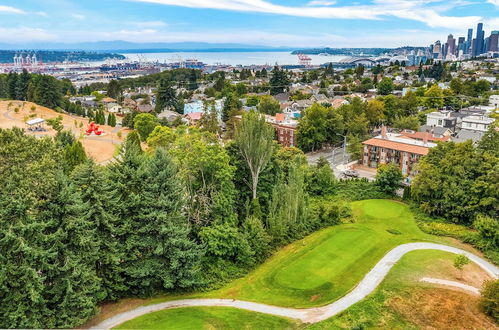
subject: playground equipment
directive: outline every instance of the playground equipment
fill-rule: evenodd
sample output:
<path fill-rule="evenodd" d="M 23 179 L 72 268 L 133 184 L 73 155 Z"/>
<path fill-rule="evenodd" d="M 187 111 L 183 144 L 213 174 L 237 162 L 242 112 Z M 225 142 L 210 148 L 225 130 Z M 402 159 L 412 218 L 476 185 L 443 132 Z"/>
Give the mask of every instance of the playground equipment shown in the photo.
<path fill-rule="evenodd" d="M 85 135 L 89 136 L 90 135 L 93 133 L 96 135 L 100 136 L 103 132 L 104 133 L 103 131 L 99 130 L 99 125 L 96 125 L 92 120 L 89 125 L 87 130 L 85 131 Z"/>

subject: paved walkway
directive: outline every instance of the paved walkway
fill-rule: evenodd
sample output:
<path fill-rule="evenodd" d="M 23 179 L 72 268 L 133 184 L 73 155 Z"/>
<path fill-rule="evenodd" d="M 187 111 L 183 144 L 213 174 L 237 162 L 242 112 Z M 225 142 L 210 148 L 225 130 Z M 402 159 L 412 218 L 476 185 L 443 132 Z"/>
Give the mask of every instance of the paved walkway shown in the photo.
<path fill-rule="evenodd" d="M 334 302 L 325 306 L 305 309 L 297 309 L 281 307 L 251 302 L 228 299 L 188 299 L 171 301 L 157 304 L 139 307 L 127 312 L 118 314 L 102 322 L 91 329 L 109 329 L 134 318 L 156 311 L 172 308 L 202 306 L 215 306 L 232 307 L 289 318 L 297 319 L 307 323 L 315 323 L 329 318 L 343 311 L 361 300 L 374 291 L 386 276 L 390 270 L 406 253 L 417 250 L 439 250 L 457 254 L 464 254 L 494 278 L 499 278 L 499 268 L 485 260 L 467 251 L 444 245 L 432 243 L 421 243 L 411 243 L 399 245 L 387 253 L 371 270 L 359 283 L 354 289 L 341 298 Z"/>
<path fill-rule="evenodd" d="M 438 284 L 449 286 L 457 287 L 473 293 L 477 295 L 480 295 L 480 289 L 477 288 L 460 282 L 453 281 L 441 279 L 425 277 L 424 277 L 420 279 L 420 281 L 429 283 Z"/>

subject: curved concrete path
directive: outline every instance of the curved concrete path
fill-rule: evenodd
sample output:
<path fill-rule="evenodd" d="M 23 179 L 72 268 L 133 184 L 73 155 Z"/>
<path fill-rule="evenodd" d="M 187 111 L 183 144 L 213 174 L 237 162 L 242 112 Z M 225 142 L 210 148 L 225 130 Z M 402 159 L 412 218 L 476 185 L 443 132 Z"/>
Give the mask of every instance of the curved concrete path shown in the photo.
<path fill-rule="evenodd" d="M 435 284 L 440 284 L 442 285 L 455 287 L 468 291 L 477 295 L 480 295 L 480 289 L 460 282 L 441 279 L 425 277 L 424 277 L 420 279 L 420 281 Z"/>
<path fill-rule="evenodd" d="M 368 295 L 373 292 L 386 276 L 390 270 L 406 253 L 417 250 L 439 250 L 457 254 L 464 254 L 494 278 L 499 278 L 499 268 L 480 257 L 464 250 L 440 244 L 419 242 L 421 243 L 410 243 L 399 245 L 388 252 L 365 276 L 354 289 L 341 298 L 330 304 L 324 306 L 305 309 L 297 309 L 281 307 L 251 302 L 228 299 L 189 299 L 177 300 L 151 305 L 139 307 L 127 312 L 118 314 L 110 318 L 91 328 L 92 329 L 109 329 L 136 317 L 160 310 L 172 308 L 206 306 L 233 307 L 273 315 L 301 320 L 302 322 L 313 323 L 327 319 L 343 311 L 363 299 Z"/>

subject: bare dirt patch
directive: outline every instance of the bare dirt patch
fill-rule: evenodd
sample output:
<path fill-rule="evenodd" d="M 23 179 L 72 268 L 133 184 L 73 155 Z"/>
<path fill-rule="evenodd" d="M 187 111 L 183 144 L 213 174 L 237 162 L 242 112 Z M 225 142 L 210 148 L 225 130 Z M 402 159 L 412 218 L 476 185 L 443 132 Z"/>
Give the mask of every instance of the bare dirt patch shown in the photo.
<path fill-rule="evenodd" d="M 117 302 L 110 302 L 100 305 L 100 310 L 98 314 L 93 318 L 78 328 L 79 329 L 87 329 L 98 324 L 104 320 L 113 316 L 120 313 L 128 311 L 140 306 L 144 303 L 144 299 L 132 298 L 126 298 L 128 299 L 123 299 Z"/>
<path fill-rule="evenodd" d="M 63 119 L 62 121 L 65 130 L 71 131 L 82 143 L 88 156 L 98 162 L 102 162 L 113 158 L 115 151 L 115 145 L 121 143 L 128 133 L 129 129 L 117 129 L 107 125 L 100 125 L 100 129 L 107 133 L 102 136 L 97 136 L 90 138 L 84 138 L 83 132 L 88 127 L 88 118 L 80 117 L 57 112 L 51 109 L 30 102 L 14 101 L 0 101 L 0 128 L 14 128 L 12 127 L 26 128 L 25 122 L 30 119 L 38 117 L 45 119 L 50 119 L 55 118 L 60 115 Z M 32 132 L 26 131 L 27 134 L 37 136 L 55 136 L 57 132 L 46 124 L 46 132 Z"/>
<path fill-rule="evenodd" d="M 308 301 L 313 302 L 316 300 L 321 297 L 321 295 L 317 295 L 319 294 L 311 296 L 310 300 Z"/>
<path fill-rule="evenodd" d="M 492 320 L 484 314 L 479 311 L 478 304 L 478 297 L 461 292 L 437 288 L 431 289 L 416 289 L 398 296 L 393 297 L 387 301 L 387 305 L 400 314 L 410 322 L 423 329 L 499 329 L 498 325 Z"/>

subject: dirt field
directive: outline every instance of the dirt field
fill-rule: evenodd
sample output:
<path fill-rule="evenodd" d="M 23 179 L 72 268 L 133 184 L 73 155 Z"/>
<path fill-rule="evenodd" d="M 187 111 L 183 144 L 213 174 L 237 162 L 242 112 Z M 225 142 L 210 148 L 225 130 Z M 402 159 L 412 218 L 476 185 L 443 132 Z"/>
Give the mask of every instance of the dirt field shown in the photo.
<path fill-rule="evenodd" d="M 63 118 L 63 124 L 66 130 L 72 131 L 75 136 L 80 139 L 86 151 L 88 156 L 99 162 L 104 162 L 111 159 L 114 155 L 116 150 L 116 146 L 120 144 L 129 132 L 129 129 L 115 128 L 105 125 L 100 125 L 100 130 L 102 130 L 107 134 L 99 136 L 87 136 L 83 134 L 88 125 L 88 118 L 80 117 L 72 115 L 58 113 L 53 110 L 30 102 L 14 101 L 0 101 L 0 128 L 10 128 L 17 127 L 27 129 L 25 121 L 35 118 L 51 119 L 61 115 Z M 46 132 L 31 132 L 26 130 L 27 134 L 38 136 L 55 136 L 56 131 L 49 126 L 45 124 Z M 36 109 L 32 110 L 33 105 Z"/>
<path fill-rule="evenodd" d="M 478 306 L 478 297 L 473 295 L 448 289 L 432 288 L 434 289 L 417 289 L 403 296 L 393 297 L 387 304 L 393 308 L 415 325 L 423 329 L 498 329 L 498 326 L 488 317 L 479 311 Z"/>

